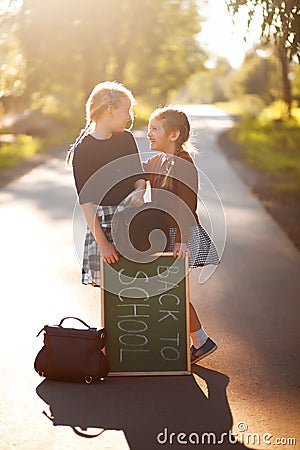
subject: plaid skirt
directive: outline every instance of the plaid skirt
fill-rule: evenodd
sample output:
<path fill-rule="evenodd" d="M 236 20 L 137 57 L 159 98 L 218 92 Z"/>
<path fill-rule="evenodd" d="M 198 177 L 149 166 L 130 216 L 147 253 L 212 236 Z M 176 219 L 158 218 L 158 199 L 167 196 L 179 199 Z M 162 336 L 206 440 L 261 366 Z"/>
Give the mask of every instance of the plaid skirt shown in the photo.
<path fill-rule="evenodd" d="M 189 267 L 192 268 L 200 267 L 211 264 L 218 265 L 220 260 L 217 250 L 209 235 L 201 225 L 196 225 L 191 227 L 190 236 L 187 243 L 187 246 L 190 252 L 189 261 Z M 100 266 L 100 250 L 89 227 L 87 227 L 85 238 L 83 254 L 82 275 L 82 283 L 92 285 L 97 287 L 101 287 Z M 100 225 L 108 241 L 113 242 L 111 229 L 112 225 L 113 217 L 119 206 L 97 206 L 97 216 Z M 175 242 L 176 232 L 176 228 L 169 228 L 169 246 L 168 251 L 173 252 Z"/>
<path fill-rule="evenodd" d="M 189 260 L 189 267 L 194 268 L 201 267 L 212 264 L 213 265 L 217 265 L 221 262 L 215 245 L 209 235 L 203 227 L 199 224 L 191 227 L 190 235 L 187 244 L 190 253 Z M 175 242 L 176 234 L 176 228 L 169 228 L 169 235 L 170 243 L 168 251 L 173 252 Z"/>
<path fill-rule="evenodd" d="M 89 284 L 100 288 L 101 283 L 100 270 L 100 252 L 99 247 L 91 231 L 87 225 L 87 228 L 85 238 L 83 254 L 82 275 L 82 284 Z M 114 214 L 118 207 L 116 206 L 97 206 L 97 216 L 100 225 L 108 241 L 112 242 L 111 227 L 112 222 Z"/>

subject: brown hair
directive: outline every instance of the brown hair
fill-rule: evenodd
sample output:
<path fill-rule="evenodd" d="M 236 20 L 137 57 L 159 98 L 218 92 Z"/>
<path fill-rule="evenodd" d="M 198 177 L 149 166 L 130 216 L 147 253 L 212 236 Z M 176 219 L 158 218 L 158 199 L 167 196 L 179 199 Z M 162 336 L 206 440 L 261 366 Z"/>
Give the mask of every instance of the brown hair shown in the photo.
<path fill-rule="evenodd" d="M 173 185 L 173 181 L 171 177 L 174 170 L 175 162 L 177 157 L 181 151 L 185 151 L 189 153 L 195 152 L 195 148 L 193 146 L 190 141 L 190 124 L 187 116 L 180 107 L 174 106 L 169 105 L 162 108 L 158 108 L 151 114 L 150 119 L 154 119 L 161 120 L 164 128 L 167 133 L 171 133 L 173 131 L 178 130 L 180 133 L 176 141 L 175 140 L 176 147 L 174 157 L 170 160 L 168 169 L 166 174 L 162 183 L 162 187 L 172 191 Z"/>
<path fill-rule="evenodd" d="M 86 125 L 80 132 L 74 143 L 71 145 L 66 157 L 65 165 L 67 169 L 71 169 L 75 149 L 80 143 L 86 135 L 93 131 L 96 123 L 107 108 L 110 105 L 115 108 L 119 107 L 120 99 L 125 97 L 129 99 L 133 107 L 136 103 L 134 97 L 130 90 L 125 87 L 120 83 L 106 81 L 108 82 L 103 82 L 96 85 L 89 96 L 85 106 L 86 112 Z M 132 114 L 131 120 L 133 124 L 134 118 Z"/>

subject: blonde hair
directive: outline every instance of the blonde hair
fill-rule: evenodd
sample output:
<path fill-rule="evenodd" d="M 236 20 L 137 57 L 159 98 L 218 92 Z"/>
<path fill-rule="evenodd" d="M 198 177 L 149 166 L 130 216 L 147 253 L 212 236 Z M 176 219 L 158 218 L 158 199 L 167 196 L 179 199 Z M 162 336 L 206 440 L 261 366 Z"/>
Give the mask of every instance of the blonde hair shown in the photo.
<path fill-rule="evenodd" d="M 105 110 L 110 106 L 117 108 L 122 98 L 129 98 L 132 108 L 136 103 L 136 102 L 132 92 L 120 83 L 116 82 L 110 82 L 106 81 L 96 85 L 89 96 L 85 106 L 86 112 L 86 125 L 80 132 L 74 143 L 71 145 L 66 157 L 65 164 L 67 169 L 71 169 L 72 165 L 74 154 L 76 148 L 84 138 L 88 134 L 94 130 L 96 122 L 100 119 Z M 131 113 L 131 120 L 133 125 L 134 116 Z"/>
<path fill-rule="evenodd" d="M 174 169 L 176 158 L 181 151 L 185 151 L 189 153 L 196 153 L 196 149 L 194 147 L 191 142 L 190 136 L 191 130 L 189 121 L 187 115 L 183 112 L 181 108 L 177 106 L 168 105 L 164 107 L 156 109 L 150 116 L 150 120 L 153 119 L 161 120 L 163 127 L 167 133 L 171 133 L 173 131 L 178 130 L 180 133 L 176 141 L 175 142 L 176 146 L 174 154 L 175 158 L 172 158 L 169 163 L 169 167 L 165 176 L 162 183 L 162 187 L 167 189 L 172 190 L 173 186 L 173 181 L 171 177 L 172 173 Z"/>

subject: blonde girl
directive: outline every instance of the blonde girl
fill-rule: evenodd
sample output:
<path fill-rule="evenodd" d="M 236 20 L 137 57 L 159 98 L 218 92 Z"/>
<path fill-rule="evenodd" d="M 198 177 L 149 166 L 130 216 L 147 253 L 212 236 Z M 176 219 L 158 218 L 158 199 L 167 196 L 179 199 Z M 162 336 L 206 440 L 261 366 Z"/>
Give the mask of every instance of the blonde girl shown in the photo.
<path fill-rule="evenodd" d="M 209 236 L 199 222 L 197 211 L 198 173 L 191 155 L 193 148 L 190 142 L 190 125 L 186 114 L 178 107 L 169 106 L 155 110 L 150 116 L 147 136 L 152 150 L 161 152 L 147 160 L 143 165 L 152 189 L 152 198 L 160 204 L 169 214 L 169 251 L 172 251 L 174 256 L 183 259 L 188 253 L 190 267 L 197 267 L 209 264 L 219 264 L 219 258 L 215 247 Z M 190 326 L 192 343 L 191 352 L 191 359 L 194 364 L 217 349 L 215 342 L 206 334 L 191 303 L 190 306 Z"/>
<path fill-rule="evenodd" d="M 106 262 L 110 264 L 118 261 L 119 255 L 112 241 L 111 232 L 112 219 L 118 205 L 124 200 L 131 205 L 139 206 L 143 201 L 143 196 L 146 183 L 135 139 L 130 131 L 125 129 L 127 123 L 133 120 L 133 108 L 135 100 L 131 92 L 121 84 L 116 82 L 103 82 L 95 86 L 86 102 L 86 125 L 68 152 L 66 159 L 67 168 L 72 168 L 78 197 L 87 223 L 83 257 L 82 278 L 83 284 L 90 284 L 94 286 L 100 286 L 100 254 Z"/>

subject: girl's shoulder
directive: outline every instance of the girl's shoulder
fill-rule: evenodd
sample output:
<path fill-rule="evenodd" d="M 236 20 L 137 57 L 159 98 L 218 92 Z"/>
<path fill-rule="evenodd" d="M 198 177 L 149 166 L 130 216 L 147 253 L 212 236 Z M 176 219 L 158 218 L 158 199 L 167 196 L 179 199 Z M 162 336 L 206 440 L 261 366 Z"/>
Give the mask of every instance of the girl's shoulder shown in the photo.
<path fill-rule="evenodd" d="M 180 158 L 181 158 L 187 161 L 192 163 L 193 165 L 194 163 L 194 161 L 192 157 L 189 152 L 185 150 L 181 150 L 177 156 Z"/>
<path fill-rule="evenodd" d="M 86 155 L 85 154 L 93 149 L 94 145 L 94 139 L 90 136 L 92 135 L 88 134 L 84 136 L 76 146 L 74 150 L 74 158 L 77 158 L 82 154 Z"/>
<path fill-rule="evenodd" d="M 121 132 L 117 132 L 113 133 L 111 137 L 103 140 L 95 138 L 91 134 L 87 134 L 81 141 L 76 148 L 80 148 L 81 151 L 85 150 L 89 148 L 92 150 L 96 147 L 99 148 L 99 146 L 104 147 L 113 145 L 130 143 L 134 141 L 134 137 L 131 132 L 127 131 Z"/>
<path fill-rule="evenodd" d="M 129 130 L 125 130 L 123 131 L 114 133 L 112 138 L 114 146 L 123 147 L 125 153 L 126 152 L 133 153 L 137 153 L 138 149 L 136 141 L 134 135 Z"/>
<path fill-rule="evenodd" d="M 163 161 L 166 157 L 164 153 L 159 153 L 157 154 L 156 154 L 147 159 L 147 161 L 152 162 L 156 162 Z"/>
<path fill-rule="evenodd" d="M 113 138 L 118 140 L 125 141 L 130 141 L 135 140 L 134 136 L 132 132 L 128 130 L 123 130 L 125 131 L 117 132 L 113 133 Z"/>
<path fill-rule="evenodd" d="M 195 179 L 193 178 L 197 176 L 197 169 L 194 161 L 192 157 L 187 151 L 183 150 L 177 155 L 177 159 L 175 161 L 175 171 L 174 173 L 178 175 L 180 174 L 180 177 L 183 177 L 183 179 L 190 180 Z"/>
<path fill-rule="evenodd" d="M 161 167 L 165 159 L 165 154 L 163 153 L 159 153 L 147 159 L 143 164 L 145 170 L 153 171 L 157 171 L 158 168 Z"/>

